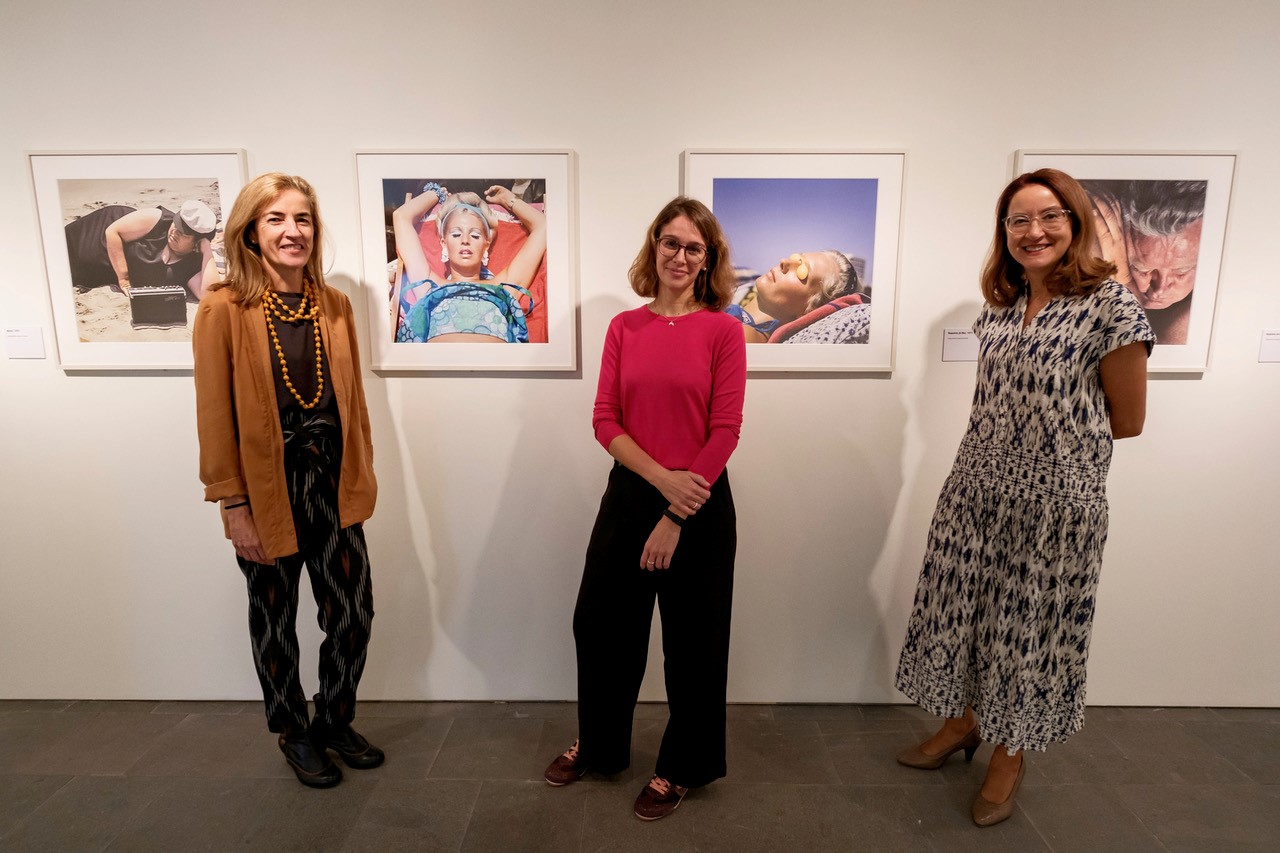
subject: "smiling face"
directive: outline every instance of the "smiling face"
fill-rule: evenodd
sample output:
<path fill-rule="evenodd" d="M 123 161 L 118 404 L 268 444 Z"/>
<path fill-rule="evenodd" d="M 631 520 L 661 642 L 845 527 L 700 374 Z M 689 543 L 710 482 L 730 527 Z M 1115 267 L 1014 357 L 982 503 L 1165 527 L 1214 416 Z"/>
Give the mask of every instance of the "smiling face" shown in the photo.
<path fill-rule="evenodd" d="M 262 258 L 286 280 L 301 274 L 312 254 L 314 239 L 313 213 L 305 194 L 295 189 L 287 189 L 266 205 L 254 221 L 253 232 L 259 245 Z"/>
<path fill-rule="evenodd" d="M 1191 294 L 1194 285 L 1203 220 L 1198 220 L 1173 235 L 1157 236 L 1130 234 L 1128 241 L 1128 258 L 1132 281 L 1130 286 L 1144 309 L 1163 309 L 1178 303 Z"/>
<path fill-rule="evenodd" d="M 1033 219 L 1026 231 L 1021 233 L 1006 232 L 1006 245 L 1011 258 L 1022 267 L 1028 282 L 1039 283 L 1061 262 L 1071 244 L 1074 231 L 1072 217 L 1068 216 L 1066 225 L 1055 231 L 1046 230 L 1039 219 L 1046 211 L 1063 209 L 1067 207 L 1050 188 L 1040 184 L 1030 184 L 1015 192 L 1003 214 L 1005 218 L 1021 214 Z"/>
<path fill-rule="evenodd" d="M 756 280 L 757 301 L 761 309 L 770 316 L 783 322 L 788 322 L 806 314 L 814 297 L 821 290 L 821 283 L 840 274 L 835 261 L 827 252 L 811 252 L 800 255 L 801 263 L 790 259 L 784 259 Z M 800 277 L 806 270 L 801 268 L 801 264 L 807 269 L 807 275 Z"/>
<path fill-rule="evenodd" d="M 484 255 L 490 244 L 485 226 L 480 217 L 469 211 L 461 210 L 449 216 L 443 235 L 444 245 L 447 251 L 451 269 L 456 273 L 465 275 L 478 274 Z"/>
<path fill-rule="evenodd" d="M 659 291 L 678 301 L 692 295 L 692 288 L 698 274 L 706 263 L 706 256 L 699 265 L 689 262 L 685 250 L 680 249 L 671 257 L 667 257 L 660 251 L 655 252 L 655 261 L 659 287 Z M 700 246 L 706 248 L 707 242 L 697 227 L 687 216 L 679 215 L 662 227 L 657 237 L 659 241 L 666 237 L 671 237 L 683 246 Z"/>

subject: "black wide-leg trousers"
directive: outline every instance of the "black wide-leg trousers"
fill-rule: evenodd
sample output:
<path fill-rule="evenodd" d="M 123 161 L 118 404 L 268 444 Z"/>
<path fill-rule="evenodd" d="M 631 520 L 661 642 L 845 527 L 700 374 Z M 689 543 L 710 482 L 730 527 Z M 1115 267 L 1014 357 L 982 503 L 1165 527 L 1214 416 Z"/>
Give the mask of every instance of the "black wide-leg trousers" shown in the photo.
<path fill-rule="evenodd" d="M 578 668 L 579 748 L 586 766 L 599 773 L 614 774 L 629 766 L 634 709 L 646 666 L 652 614 L 656 598 L 661 618 L 665 681 L 670 715 L 657 760 L 656 774 L 679 786 L 703 786 L 725 775 L 726 690 L 736 535 L 736 517 L 727 471 L 713 484 L 709 501 L 684 523 L 669 569 L 649 571 L 640 568 L 642 548 L 668 504 L 659 491 L 625 467 L 614 464 L 593 530 L 574 616 Z"/>
<path fill-rule="evenodd" d="M 295 629 L 301 571 L 305 565 L 318 609 L 318 623 L 325 635 L 319 654 L 319 691 L 315 696 L 315 726 L 339 731 L 354 719 L 357 687 L 366 661 L 373 611 L 369 558 L 361 524 L 342 528 L 339 522 L 337 490 L 341 461 L 341 431 L 335 417 L 290 411 L 281 418 L 285 441 L 285 468 L 299 551 L 266 566 L 236 557 L 249 586 L 249 627 L 256 669 L 263 690 L 269 729 L 276 733 L 299 734 L 309 730 L 308 706 L 299 679 L 299 646 Z"/>

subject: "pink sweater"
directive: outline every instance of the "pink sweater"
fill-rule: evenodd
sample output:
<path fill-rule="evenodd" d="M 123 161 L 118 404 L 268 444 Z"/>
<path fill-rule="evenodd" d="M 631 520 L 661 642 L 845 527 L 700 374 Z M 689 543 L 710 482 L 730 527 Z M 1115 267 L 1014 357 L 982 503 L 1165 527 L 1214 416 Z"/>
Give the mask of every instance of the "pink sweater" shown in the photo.
<path fill-rule="evenodd" d="M 611 322 L 605 340 L 593 421 L 596 438 L 606 449 L 617 436 L 626 434 L 667 470 L 689 470 L 715 482 L 739 441 L 746 380 L 745 346 L 740 321 L 726 314 L 704 310 L 670 320 L 642 307 L 619 314 Z"/>

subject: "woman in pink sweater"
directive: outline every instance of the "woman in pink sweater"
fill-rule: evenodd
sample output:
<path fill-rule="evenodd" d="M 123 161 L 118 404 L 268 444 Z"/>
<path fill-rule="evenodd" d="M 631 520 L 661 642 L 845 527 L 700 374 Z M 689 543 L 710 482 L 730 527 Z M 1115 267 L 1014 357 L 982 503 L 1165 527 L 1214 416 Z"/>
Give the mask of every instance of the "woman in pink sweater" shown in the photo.
<path fill-rule="evenodd" d="M 629 767 L 632 719 L 645 667 L 655 597 L 661 614 L 669 718 L 653 777 L 635 801 L 636 816 L 650 821 L 671 814 L 689 788 L 705 785 L 725 775 L 725 708 L 736 520 L 725 464 L 738 443 L 746 379 L 745 349 L 740 322 L 724 313 L 735 283 L 726 240 L 712 212 L 696 200 L 680 197 L 667 204 L 653 222 L 629 275 L 633 291 L 652 302 L 614 317 L 606 335 L 593 421 L 596 437 L 615 460 L 588 548 L 574 620 L 578 664 L 579 740 L 547 768 L 545 778 L 551 785 L 566 785 L 591 771 L 612 775 Z"/>

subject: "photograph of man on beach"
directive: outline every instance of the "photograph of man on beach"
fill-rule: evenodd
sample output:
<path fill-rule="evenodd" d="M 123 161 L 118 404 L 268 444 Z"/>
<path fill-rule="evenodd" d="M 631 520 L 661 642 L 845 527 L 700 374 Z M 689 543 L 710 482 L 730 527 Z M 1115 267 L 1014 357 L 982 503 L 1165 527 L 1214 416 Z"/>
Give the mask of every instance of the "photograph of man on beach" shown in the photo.
<path fill-rule="evenodd" d="M 162 179 L 106 178 L 98 179 L 62 179 L 57 181 L 78 338 L 82 342 L 189 341 L 196 307 L 208 286 L 222 277 L 224 266 L 222 241 L 223 207 L 218 178 Z M 152 300 L 162 298 L 167 305 L 162 314 L 150 309 Z"/>

